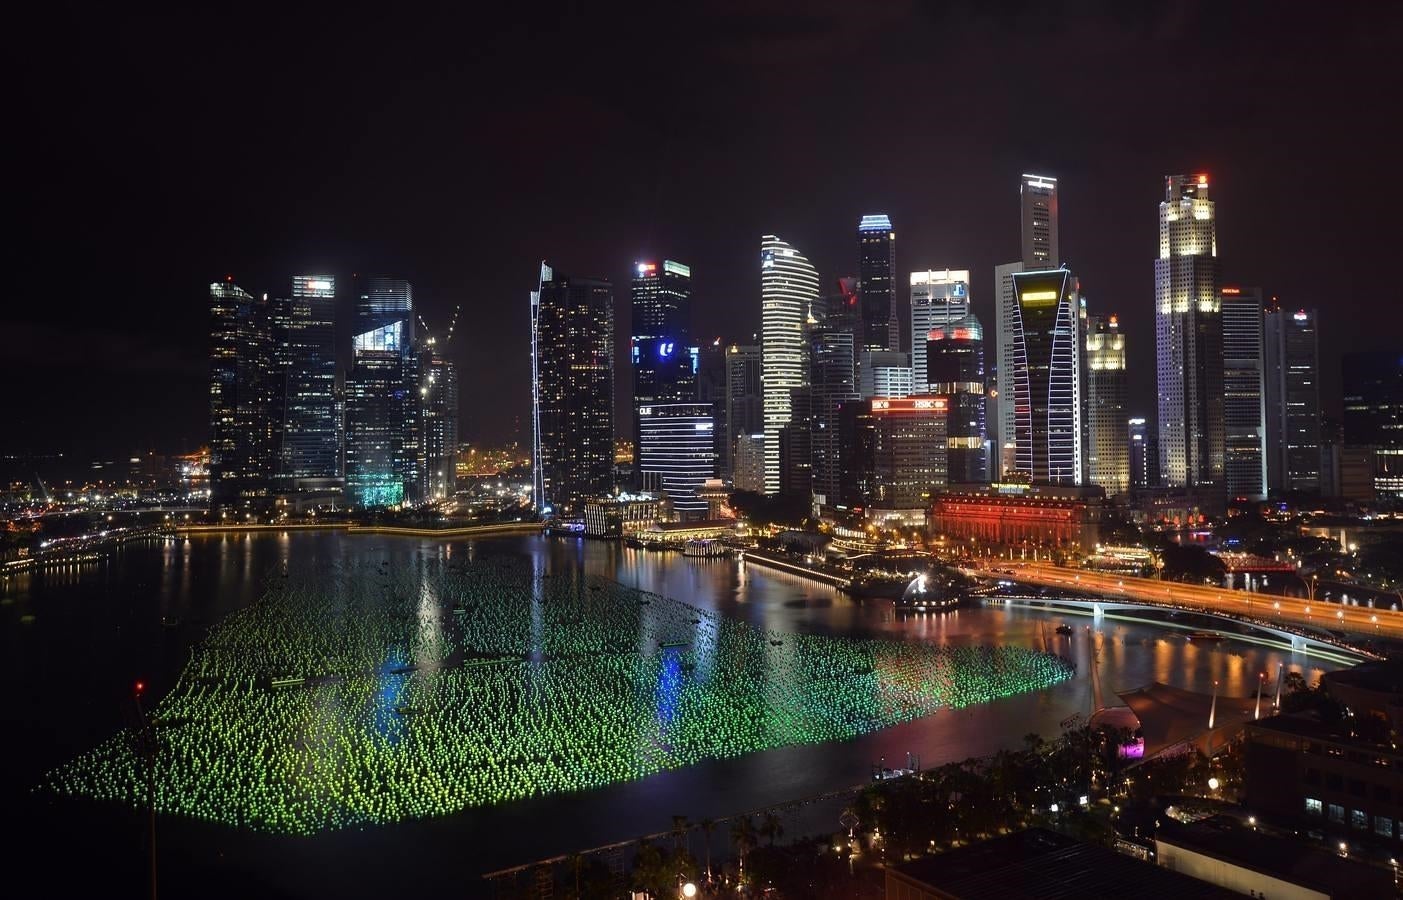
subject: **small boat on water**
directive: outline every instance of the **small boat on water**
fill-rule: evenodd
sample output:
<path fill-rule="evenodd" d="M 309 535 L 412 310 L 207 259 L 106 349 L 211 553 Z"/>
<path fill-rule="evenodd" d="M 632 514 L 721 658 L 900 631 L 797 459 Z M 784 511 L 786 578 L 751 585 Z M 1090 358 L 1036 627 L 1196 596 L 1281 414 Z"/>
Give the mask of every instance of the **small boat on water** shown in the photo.
<path fill-rule="evenodd" d="M 1224 640 L 1224 635 L 1218 632 L 1201 630 L 1187 632 L 1186 638 L 1191 641 L 1212 642 L 1220 641 Z"/>
<path fill-rule="evenodd" d="M 1055 630 L 1057 634 L 1065 636 L 1071 636 L 1073 633 L 1073 628 L 1069 625 L 1064 623 L 1058 625 Z"/>

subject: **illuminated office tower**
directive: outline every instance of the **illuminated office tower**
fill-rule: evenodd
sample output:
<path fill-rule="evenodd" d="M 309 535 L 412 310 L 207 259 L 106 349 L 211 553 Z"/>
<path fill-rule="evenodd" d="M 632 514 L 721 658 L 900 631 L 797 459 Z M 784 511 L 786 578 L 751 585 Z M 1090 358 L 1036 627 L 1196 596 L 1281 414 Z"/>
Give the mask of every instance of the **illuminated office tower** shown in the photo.
<path fill-rule="evenodd" d="M 897 304 L 897 270 L 895 260 L 895 234 L 888 216 L 883 214 L 861 216 L 858 231 L 859 255 L 859 282 L 861 318 L 860 348 L 866 350 L 884 350 L 899 351 L 901 347 L 901 335 Z"/>
<path fill-rule="evenodd" d="M 860 353 L 859 366 L 858 392 L 862 398 L 883 397 L 905 398 L 915 392 L 909 354 L 896 351 L 870 350 Z"/>
<path fill-rule="evenodd" d="M 927 376 L 926 347 L 928 336 L 933 329 L 962 318 L 969 312 L 971 300 L 969 292 L 969 270 L 946 270 L 940 271 L 911 272 L 910 278 L 911 335 L 911 363 L 914 393 L 927 393 L 930 380 Z"/>
<path fill-rule="evenodd" d="M 1274 299 L 1264 316 L 1265 352 L 1265 403 L 1267 414 L 1268 485 L 1272 491 L 1321 492 L 1321 437 L 1317 318 L 1316 310 L 1284 310 Z"/>
<path fill-rule="evenodd" d="M 257 508 L 270 504 L 277 459 L 272 399 L 276 385 L 268 303 L 266 297 L 259 299 L 229 281 L 209 285 L 211 315 L 210 374 L 210 412 L 211 434 L 210 473 L 211 507 L 216 510 Z"/>
<path fill-rule="evenodd" d="M 1085 458 L 1085 482 L 1102 487 L 1109 496 L 1128 494 L 1131 478 L 1126 409 L 1128 388 L 1124 336 L 1119 328 L 1117 316 L 1108 317 L 1088 316 L 1085 331 L 1085 416 L 1087 420 Z"/>
<path fill-rule="evenodd" d="M 457 451 L 459 440 L 459 387 L 455 364 L 437 349 L 435 338 L 428 338 L 419 357 L 420 392 L 419 396 L 424 464 L 424 498 L 433 501 L 451 498 L 455 493 Z"/>
<path fill-rule="evenodd" d="M 986 439 L 986 386 L 982 326 L 977 317 L 970 313 L 963 317 L 931 328 L 926 334 L 929 393 L 945 397 L 948 403 L 947 442 L 947 469 L 949 483 L 983 484 L 989 482 L 988 443 Z"/>
<path fill-rule="evenodd" d="M 764 473 L 765 434 L 758 432 L 754 434 L 739 434 L 735 435 L 732 475 L 733 487 L 738 491 L 765 493 Z"/>
<path fill-rule="evenodd" d="M 1373 489 L 1381 496 L 1403 496 L 1403 353 L 1396 351 L 1345 353 L 1342 358 L 1343 430 L 1344 443 L 1350 455 L 1363 454 L 1364 469 L 1372 469 Z"/>
<path fill-rule="evenodd" d="M 841 419 L 842 439 L 844 452 L 841 495 L 843 504 L 850 508 L 900 510 L 927 509 L 935 493 L 948 484 L 947 463 L 947 400 L 943 397 L 922 396 L 910 398 L 869 398 L 843 404 Z"/>
<path fill-rule="evenodd" d="M 763 411 L 765 442 L 765 491 L 772 494 L 780 491 L 780 431 L 792 418 L 792 390 L 807 386 L 809 352 L 806 337 L 806 324 L 818 292 L 818 277 L 815 269 L 799 251 L 776 236 L 767 235 L 762 238 L 761 261 Z"/>
<path fill-rule="evenodd" d="M 1127 431 L 1129 451 L 1129 466 L 1131 486 L 1136 489 L 1144 489 L 1157 485 L 1151 474 L 1153 461 L 1158 455 L 1152 445 L 1151 435 L 1147 427 L 1146 419 L 1138 416 L 1127 420 Z"/>
<path fill-rule="evenodd" d="M 735 461 L 736 445 L 742 436 L 748 437 L 763 433 L 764 429 L 762 380 L 761 381 L 762 351 L 759 345 L 732 345 L 726 349 L 725 400 L 725 446 L 720 469 L 723 478 L 736 480 Z M 762 487 L 754 490 L 764 491 Z"/>
<path fill-rule="evenodd" d="M 1015 423 L 1015 405 L 1012 392 L 1016 331 L 1019 318 L 1019 303 L 1014 286 L 1014 275 L 1019 272 L 1057 269 L 1060 265 L 1058 191 L 1056 178 L 1023 173 L 1019 181 L 1021 257 L 1018 261 L 997 266 L 994 273 L 997 313 L 997 360 L 995 368 L 1001 384 L 993 443 L 996 450 L 998 477 L 1014 476 L 1018 469 Z"/>
<path fill-rule="evenodd" d="M 1065 268 L 1042 271 L 1022 271 L 1012 274 L 1016 302 L 1007 323 L 1009 346 L 1009 368 L 1001 373 L 1004 401 L 1012 407 L 1013 471 L 1004 473 L 1005 478 L 1016 477 L 1038 483 L 1083 484 L 1081 385 L 1080 302 L 1078 280 Z"/>
<path fill-rule="evenodd" d="M 710 404 L 697 402 L 660 402 L 642 406 L 638 408 L 639 457 L 649 460 L 649 467 L 644 473 L 644 490 L 666 493 L 676 516 L 683 520 L 705 518 L 708 508 L 707 500 L 697 498 L 697 492 L 714 473 L 713 424 Z"/>
<path fill-rule="evenodd" d="M 418 365 L 414 350 L 415 327 L 412 285 L 404 279 L 385 276 L 369 276 L 361 282 L 357 302 L 351 368 L 346 381 L 345 471 L 347 502 L 360 507 L 393 507 L 421 500 L 423 470 Z"/>
<path fill-rule="evenodd" d="M 855 328 L 842 314 L 840 305 L 838 314 L 830 314 L 814 329 L 812 338 L 811 381 L 809 396 L 811 412 L 809 439 L 812 465 L 812 489 L 820 504 L 831 505 L 838 502 L 840 489 L 840 410 L 842 404 L 859 398 L 855 380 Z"/>
<path fill-rule="evenodd" d="M 1225 286 L 1220 290 L 1223 339 L 1224 383 L 1225 485 L 1229 497 L 1260 501 L 1266 498 L 1267 473 L 1262 293 L 1260 288 Z"/>
<path fill-rule="evenodd" d="M 729 464 L 726 381 L 728 364 L 728 348 L 718 336 L 713 341 L 698 348 L 699 352 L 695 376 L 697 402 L 709 404 L 712 411 L 713 477 L 725 478 L 729 477 L 727 468 Z"/>
<path fill-rule="evenodd" d="M 614 324 L 612 288 L 608 281 L 568 277 L 542 262 L 538 290 L 531 292 L 533 390 L 533 469 L 535 505 L 541 512 L 565 518 L 583 517 L 584 501 L 611 493 L 613 486 L 613 394 Z"/>
<path fill-rule="evenodd" d="M 279 481 L 285 490 L 322 487 L 341 476 L 342 427 L 336 404 L 336 373 L 335 278 L 329 275 L 298 275 L 293 278 L 291 297 L 276 302 L 280 312 L 275 321 L 275 353 L 279 355 L 280 385 L 282 389 Z"/>
<path fill-rule="evenodd" d="M 653 456 L 657 444 L 643 445 L 640 424 L 642 408 L 660 403 L 696 402 L 696 362 L 689 345 L 692 285 L 690 267 L 675 261 L 635 261 L 631 295 L 630 359 L 634 386 L 633 394 L 635 466 L 643 489 L 672 467 L 672 462 Z"/>
<path fill-rule="evenodd" d="M 1165 487 L 1224 487 L 1225 441 L 1223 411 L 1223 337 L 1214 203 L 1210 200 L 1207 175 L 1167 175 L 1166 194 L 1159 206 L 1159 257 L 1155 262 L 1156 333 L 1160 477 Z"/>

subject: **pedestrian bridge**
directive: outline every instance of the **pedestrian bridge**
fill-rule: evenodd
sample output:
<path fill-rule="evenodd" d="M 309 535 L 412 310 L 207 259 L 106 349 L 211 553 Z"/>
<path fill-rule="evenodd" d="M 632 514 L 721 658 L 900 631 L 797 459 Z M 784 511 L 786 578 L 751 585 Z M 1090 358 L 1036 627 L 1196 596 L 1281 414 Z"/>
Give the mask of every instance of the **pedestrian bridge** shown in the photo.
<path fill-rule="evenodd" d="M 1137 602 L 1133 600 L 1004 594 L 993 594 L 984 597 L 983 602 L 990 606 L 1005 605 L 1044 609 L 1068 614 L 1089 616 L 1098 622 L 1106 618 L 1137 622 L 1185 631 L 1204 630 L 1202 625 L 1145 616 L 1149 612 L 1215 619 L 1249 629 L 1246 633 L 1235 630 L 1223 632 L 1225 638 L 1281 649 L 1346 665 L 1379 658 L 1377 654 L 1351 643 L 1348 637 L 1306 632 L 1252 617 L 1194 607 L 1179 607 L 1163 603 Z"/>

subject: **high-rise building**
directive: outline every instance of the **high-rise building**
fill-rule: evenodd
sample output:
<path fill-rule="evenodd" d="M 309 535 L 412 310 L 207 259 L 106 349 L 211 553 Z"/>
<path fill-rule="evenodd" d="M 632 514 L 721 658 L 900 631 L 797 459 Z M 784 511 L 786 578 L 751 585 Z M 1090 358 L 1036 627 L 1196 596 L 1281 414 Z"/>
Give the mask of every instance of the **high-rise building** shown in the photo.
<path fill-rule="evenodd" d="M 720 466 L 722 477 L 735 481 L 735 455 L 737 441 L 743 436 L 762 434 L 764 430 L 762 373 L 762 348 L 758 345 L 733 345 L 726 349 L 725 400 L 725 447 Z"/>
<path fill-rule="evenodd" d="M 645 491 L 665 493 L 676 516 L 683 520 L 705 518 L 708 508 L 707 500 L 698 498 L 697 493 L 714 472 L 713 423 L 710 403 L 690 402 L 658 402 L 639 407 L 639 457 L 649 461 L 648 468 L 642 472 Z"/>
<path fill-rule="evenodd" d="M 417 411 L 416 363 L 407 350 L 405 321 L 396 319 L 354 337 L 352 367 L 346 382 L 346 424 L 345 463 L 347 500 L 351 505 L 368 508 L 400 506 L 413 499 L 411 489 L 416 489 L 417 463 L 412 464 L 406 459 L 417 450 L 410 442 L 414 434 L 409 423 Z"/>
<path fill-rule="evenodd" d="M 568 519 L 582 516 L 586 500 L 610 493 L 613 486 L 613 358 L 614 323 L 612 288 L 608 281 L 566 277 L 542 262 L 538 289 L 531 294 L 534 431 L 533 468 L 536 509 Z"/>
<path fill-rule="evenodd" d="M 1016 304 L 1006 314 L 1009 368 L 1001 373 L 1004 405 L 1012 407 L 1013 470 L 1002 473 L 1005 479 L 1019 478 L 1036 483 L 1080 484 L 1083 480 L 1082 387 L 1080 300 L 1078 281 L 1067 269 L 1012 272 Z"/>
<path fill-rule="evenodd" d="M 456 486 L 456 465 L 459 440 L 458 414 L 459 406 L 459 389 L 456 366 L 437 346 L 434 338 L 429 338 L 420 356 L 419 373 L 425 485 L 423 495 L 425 499 L 435 501 L 453 497 Z"/>
<path fill-rule="evenodd" d="M 631 303 L 631 363 L 634 385 L 633 407 L 634 415 L 635 469 L 643 486 L 670 470 L 673 462 L 652 456 L 655 445 L 643 446 L 640 421 L 642 408 L 662 403 L 691 403 L 697 400 L 696 370 L 698 359 L 690 345 L 691 292 L 692 288 L 690 267 L 671 259 L 660 262 L 635 261 Z"/>
<path fill-rule="evenodd" d="M 998 415 L 992 415 L 995 473 L 999 478 L 1018 477 L 1017 447 L 1015 421 L 1016 407 L 1012 391 L 1016 340 L 1019 318 L 1019 302 L 1014 283 L 1014 275 L 1020 272 L 1055 269 L 1060 266 L 1058 198 L 1056 178 L 1024 173 L 1019 181 L 1021 257 L 1018 261 L 997 266 L 994 275 L 997 310 L 997 360 L 995 368 L 999 386 L 995 401 Z"/>
<path fill-rule="evenodd" d="M 336 375 L 335 278 L 329 275 L 298 275 L 293 278 L 291 298 L 278 302 L 281 314 L 276 317 L 274 329 L 275 354 L 279 357 L 279 379 L 283 397 L 281 405 L 281 443 L 278 469 L 280 489 L 321 488 L 341 476 L 342 423 L 336 407 Z"/>
<path fill-rule="evenodd" d="M 812 398 L 812 390 L 809 385 L 791 391 L 791 420 L 780 429 L 780 482 L 779 493 L 791 496 L 811 498 L 813 490 Z"/>
<path fill-rule="evenodd" d="M 988 483 L 990 479 L 986 429 L 984 349 L 982 325 L 974 314 L 968 312 L 964 317 L 931 328 L 926 334 L 928 347 L 926 356 L 929 378 L 929 393 L 944 396 L 948 402 L 947 431 L 947 468 L 949 483 Z"/>
<path fill-rule="evenodd" d="M 404 343 L 404 352 L 409 353 L 414 344 L 416 335 L 412 284 L 405 279 L 382 275 L 366 277 L 362 283 L 358 298 L 354 333 L 358 335 L 373 331 L 395 322 L 404 323 L 400 335 Z"/>
<path fill-rule="evenodd" d="M 1157 481 L 1151 477 L 1153 462 L 1158 456 L 1152 445 L 1152 437 L 1145 418 L 1140 417 L 1129 418 L 1127 423 L 1130 481 L 1134 489 L 1146 489 L 1156 485 Z"/>
<path fill-rule="evenodd" d="M 1021 176 L 1020 188 L 1022 249 L 1022 261 L 1025 268 L 1044 270 L 1057 268 L 1061 265 L 1058 232 L 1059 225 L 1057 179 L 1046 176 L 1025 174 Z"/>
<path fill-rule="evenodd" d="M 217 510 L 256 508 L 270 504 L 277 458 L 272 399 L 277 388 L 267 298 L 256 298 L 230 281 L 211 283 L 210 406 L 211 438 L 210 467 L 211 508 Z"/>
<path fill-rule="evenodd" d="M 840 409 L 842 404 L 858 398 L 855 376 L 855 328 L 840 315 L 830 315 L 813 330 L 812 344 L 810 401 L 811 409 L 809 437 L 812 467 L 812 489 L 820 504 L 832 505 L 839 502 L 841 471 Z"/>
<path fill-rule="evenodd" d="M 1224 356 L 1223 405 L 1225 444 L 1224 476 L 1228 498 L 1258 501 L 1266 499 L 1266 416 L 1264 374 L 1263 312 L 1261 288 L 1225 286 L 1220 289 Z"/>
<path fill-rule="evenodd" d="M 840 419 L 843 437 L 842 490 L 843 503 L 850 508 L 904 510 L 928 508 L 934 495 L 948 483 L 947 464 L 947 400 L 943 397 L 922 396 L 907 398 L 869 398 L 843 404 Z"/>
<path fill-rule="evenodd" d="M 764 468 L 765 435 L 761 432 L 751 434 L 740 433 L 735 436 L 732 476 L 733 487 L 738 491 L 765 493 Z"/>
<path fill-rule="evenodd" d="M 900 351 L 868 350 L 860 353 L 858 392 L 862 398 L 883 397 L 905 398 L 916 392 L 910 364 L 910 355 Z"/>
<path fill-rule="evenodd" d="M 971 300 L 969 292 L 969 270 L 947 270 L 940 271 L 911 272 L 910 278 L 911 334 L 911 363 L 914 393 L 928 393 L 931 380 L 927 377 L 926 356 L 927 337 L 933 329 L 962 318 L 969 313 Z"/>
<path fill-rule="evenodd" d="M 859 257 L 859 283 L 861 315 L 861 332 L 859 336 L 861 349 L 899 351 L 901 347 L 901 335 L 897 304 L 895 249 L 895 234 L 888 216 L 884 214 L 862 215 L 858 229 Z"/>
<path fill-rule="evenodd" d="M 1265 396 L 1267 416 L 1268 481 L 1272 491 L 1321 492 L 1321 414 L 1319 384 L 1317 317 L 1316 310 L 1284 310 L 1274 299 L 1265 312 Z"/>
<path fill-rule="evenodd" d="M 1165 199 L 1159 205 L 1159 258 L 1155 261 L 1158 412 L 1160 475 L 1165 487 L 1222 489 L 1224 485 L 1225 441 L 1223 410 L 1223 344 L 1215 204 L 1210 200 L 1207 175 L 1167 175 Z"/>
<path fill-rule="evenodd" d="M 816 270 L 798 250 L 774 235 L 765 235 L 761 246 L 762 366 L 764 429 L 765 437 L 765 485 L 767 494 L 780 491 L 779 433 L 781 428 L 790 422 L 792 416 L 791 395 L 793 390 L 807 385 L 808 349 L 806 335 L 806 324 L 818 294 L 818 278 Z"/>
<path fill-rule="evenodd" d="M 1126 410 L 1128 388 L 1126 374 L 1126 354 L 1123 334 L 1119 329 L 1118 318 L 1113 315 L 1108 318 L 1088 316 L 1085 333 L 1086 363 L 1085 405 L 1087 424 L 1085 480 L 1104 489 L 1109 496 L 1128 494 L 1131 479 Z"/>
<path fill-rule="evenodd" d="M 728 364 L 728 348 L 718 336 L 711 343 L 700 346 L 696 374 L 696 401 L 710 405 L 712 411 L 713 459 L 713 477 L 728 478 L 729 453 L 727 431 L 727 404 L 726 384 Z"/>
<path fill-rule="evenodd" d="M 1374 486 L 1376 494 L 1395 497 L 1403 495 L 1403 353 L 1395 351 L 1346 353 L 1342 359 L 1343 439 L 1346 449 L 1371 449 L 1373 453 Z"/>

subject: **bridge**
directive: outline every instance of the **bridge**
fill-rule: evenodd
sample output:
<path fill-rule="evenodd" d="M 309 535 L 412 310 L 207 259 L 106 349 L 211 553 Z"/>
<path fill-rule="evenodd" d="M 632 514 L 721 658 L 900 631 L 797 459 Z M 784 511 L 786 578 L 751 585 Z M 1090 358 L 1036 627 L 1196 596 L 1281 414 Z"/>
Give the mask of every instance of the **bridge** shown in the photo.
<path fill-rule="evenodd" d="M 967 571 L 980 577 L 1097 596 L 1086 599 L 1067 596 L 1011 598 L 1026 604 L 1061 608 L 1099 617 L 1111 613 L 1125 613 L 1150 608 L 1208 616 L 1250 626 L 1254 630 L 1271 635 L 1299 652 L 1322 654 L 1348 654 L 1356 659 L 1378 657 L 1377 651 L 1360 646 L 1366 640 L 1403 640 L 1403 615 L 1394 604 L 1387 608 L 1353 606 L 1315 601 L 1308 598 L 1272 596 L 1214 587 L 1184 584 L 1063 568 L 1045 564 L 1000 565 L 995 561 Z"/>

